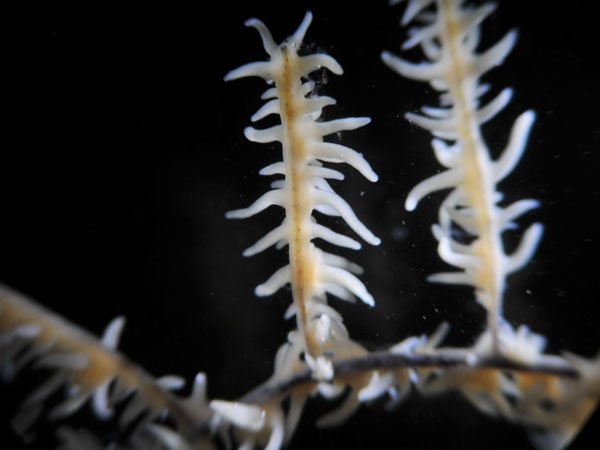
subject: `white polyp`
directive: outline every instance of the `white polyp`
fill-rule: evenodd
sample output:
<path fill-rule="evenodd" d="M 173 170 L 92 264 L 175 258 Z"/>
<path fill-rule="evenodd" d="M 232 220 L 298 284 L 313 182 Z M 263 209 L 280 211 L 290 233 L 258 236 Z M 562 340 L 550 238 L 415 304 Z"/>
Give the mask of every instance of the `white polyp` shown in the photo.
<path fill-rule="evenodd" d="M 41 331 L 41 327 L 37 324 L 33 323 L 25 323 L 15 327 L 14 329 L 6 333 L 0 337 L 0 349 L 5 346 L 12 344 L 15 345 L 14 343 L 16 339 L 22 339 L 26 340 L 35 338 L 39 335 Z M 2 355 L 3 358 L 10 360 L 12 358 Z M 10 346 L 9 349 L 4 351 L 10 352 Z"/>
<path fill-rule="evenodd" d="M 324 54 L 312 54 L 310 55 L 299 57 L 299 74 L 303 77 L 312 72 L 322 67 L 326 68 L 336 75 L 343 75 L 343 70 L 339 63 L 331 56 Z"/>
<path fill-rule="evenodd" d="M 320 191 L 315 191 L 313 195 L 314 201 L 317 204 L 323 204 L 331 207 L 338 211 L 342 217 L 353 230 L 366 241 L 373 245 L 378 245 L 381 241 L 358 219 L 349 205 L 337 194 Z"/>
<path fill-rule="evenodd" d="M 310 147 L 311 154 L 316 158 L 333 162 L 344 162 L 350 165 L 360 172 L 364 177 L 373 182 L 377 181 L 378 177 L 369 164 L 359 153 L 352 149 L 338 144 L 327 142 L 314 142 Z"/>
<path fill-rule="evenodd" d="M 415 384 L 418 382 L 418 377 L 415 371 L 411 369 L 407 369 L 407 374 L 406 379 L 402 381 L 402 383 L 392 387 L 388 389 L 388 393 L 390 400 L 383 406 L 387 412 L 392 411 L 400 405 L 406 398 L 410 392 L 411 382 Z M 417 380 L 413 380 L 414 377 Z"/>
<path fill-rule="evenodd" d="M 316 110 L 304 114 L 302 117 L 303 119 L 307 119 L 307 118 L 314 122 L 314 121 L 318 121 L 322 114 L 322 110 Z"/>
<path fill-rule="evenodd" d="M 270 101 L 265 104 L 251 117 L 251 122 L 255 122 L 264 118 L 272 114 L 280 114 L 280 104 L 279 99 L 275 99 Z"/>
<path fill-rule="evenodd" d="M 207 383 L 207 378 L 205 373 L 199 372 L 195 377 L 191 395 L 187 401 L 192 405 L 206 405 L 207 401 L 206 391 Z"/>
<path fill-rule="evenodd" d="M 543 232 L 543 226 L 538 223 L 534 223 L 526 230 L 516 250 L 511 255 L 506 258 L 506 272 L 510 273 L 520 269 L 522 267 L 529 261 L 535 251 Z"/>
<path fill-rule="evenodd" d="M 273 87 L 268 89 L 259 97 L 263 100 L 265 100 L 273 98 L 278 98 L 277 88 L 275 87 Z"/>
<path fill-rule="evenodd" d="M 374 371 L 370 377 L 367 385 L 358 391 L 357 396 L 358 400 L 362 402 L 373 400 L 386 393 L 395 380 L 393 372 L 387 372 L 382 375 L 378 371 Z"/>
<path fill-rule="evenodd" d="M 314 337 L 317 342 L 321 343 L 325 343 L 329 336 L 331 325 L 331 318 L 326 314 L 324 314 L 319 317 L 315 326 Z"/>
<path fill-rule="evenodd" d="M 443 238 L 450 238 L 450 231 L 449 229 L 439 225 L 440 224 L 433 224 L 431 228 L 432 233 L 435 238 L 439 241 Z"/>
<path fill-rule="evenodd" d="M 520 362 L 524 364 L 535 364 L 538 358 L 542 356 L 542 353 L 546 345 L 546 339 L 541 335 L 532 332 L 527 326 L 523 325 L 519 326 L 516 331 L 509 323 L 501 319 L 498 323 L 500 349 L 503 355 L 514 361 Z"/>
<path fill-rule="evenodd" d="M 272 72 L 273 68 L 271 62 L 259 62 L 255 62 L 246 64 L 227 73 L 224 78 L 225 81 L 228 81 L 245 77 L 254 76 L 260 77 L 264 79 L 268 79 L 272 78 Z"/>
<path fill-rule="evenodd" d="M 450 251 L 454 253 L 468 255 L 472 253 L 470 245 L 462 244 L 458 242 L 453 239 L 449 230 L 446 230 L 439 226 L 434 224 L 432 227 L 432 231 L 435 238 L 439 241 L 445 238 L 448 242 Z"/>
<path fill-rule="evenodd" d="M 209 404 L 210 408 L 216 413 L 223 418 L 234 425 L 247 430 L 256 432 L 261 430 L 265 424 L 265 411 L 256 406 L 239 402 L 232 402 L 220 400 L 212 400 Z"/>
<path fill-rule="evenodd" d="M 314 96 L 307 99 L 301 106 L 304 108 L 302 114 L 307 114 L 316 111 L 320 112 L 324 107 L 329 106 L 336 104 L 336 100 L 330 97 L 326 96 Z"/>
<path fill-rule="evenodd" d="M 260 297 L 263 296 L 268 296 L 274 293 L 286 284 L 291 282 L 290 275 L 290 268 L 289 264 L 279 269 L 264 283 L 260 285 L 255 288 L 255 295 Z"/>
<path fill-rule="evenodd" d="M 307 81 L 302 84 L 300 90 L 300 95 L 304 96 L 304 97 L 308 95 L 313 91 L 315 86 L 315 82 L 311 80 L 312 81 Z"/>
<path fill-rule="evenodd" d="M 157 379 L 157 383 L 162 389 L 169 390 L 179 390 L 185 386 L 185 380 L 183 377 L 176 375 L 165 375 Z"/>
<path fill-rule="evenodd" d="M 446 237 L 442 237 L 439 242 L 438 251 L 439 256 L 447 263 L 464 269 L 478 269 L 481 265 L 481 261 L 477 257 L 470 255 L 456 252 L 452 249 L 452 245 L 450 239 Z"/>
<path fill-rule="evenodd" d="M 446 107 L 452 107 L 454 103 L 454 102 L 449 92 L 445 92 L 440 94 L 439 99 L 440 105 Z"/>
<path fill-rule="evenodd" d="M 536 114 L 532 110 L 522 113 L 516 120 L 511 131 L 508 144 L 499 159 L 493 163 L 492 168 L 495 181 L 500 181 L 513 170 L 524 151 L 528 136 Z"/>
<path fill-rule="evenodd" d="M 309 306 L 310 311 L 309 316 L 318 316 L 320 317 L 325 315 L 329 317 L 331 323 L 331 319 L 335 322 L 341 323 L 343 320 L 341 314 L 325 303 L 314 302 Z"/>
<path fill-rule="evenodd" d="M 314 238 L 320 238 L 330 243 L 341 247 L 350 248 L 358 251 L 361 247 L 361 245 L 358 241 L 336 232 L 322 225 L 313 222 L 311 237 Z"/>
<path fill-rule="evenodd" d="M 118 346 L 120 338 L 126 322 L 125 316 L 118 316 L 111 321 L 105 330 L 102 336 L 101 341 L 101 345 L 106 348 L 111 349 L 116 349 Z"/>
<path fill-rule="evenodd" d="M 450 141 L 455 141 L 459 139 L 459 134 L 457 131 L 451 130 L 447 131 L 439 130 L 434 130 L 431 132 L 433 136 L 438 138 L 443 139 Z"/>
<path fill-rule="evenodd" d="M 349 290 L 342 286 L 334 283 L 321 283 L 320 289 L 323 293 L 327 292 L 342 300 L 352 303 L 356 303 L 356 298 Z"/>
<path fill-rule="evenodd" d="M 349 291 L 369 306 L 373 307 L 375 303 L 373 297 L 369 294 L 364 285 L 358 278 L 346 270 L 331 266 L 323 266 L 319 276 L 322 281 L 337 284 L 341 286 Z"/>
<path fill-rule="evenodd" d="M 253 27 L 258 31 L 260 36 L 262 40 L 263 46 L 266 52 L 271 56 L 277 51 L 279 47 L 272 37 L 272 36 L 269 30 L 264 24 L 263 22 L 256 18 L 252 18 L 247 20 L 244 24 L 248 27 Z"/>
<path fill-rule="evenodd" d="M 451 108 L 445 108 L 426 106 L 422 106 L 421 111 L 425 114 L 433 118 L 438 119 L 449 119 L 453 114 L 454 110 Z"/>
<path fill-rule="evenodd" d="M 344 178 L 344 174 L 336 170 L 330 168 L 313 166 L 309 166 L 308 170 L 311 177 L 318 177 L 330 179 L 343 180 Z"/>
<path fill-rule="evenodd" d="M 478 231 L 476 227 L 476 223 L 475 216 L 472 212 L 472 208 L 463 208 L 458 210 L 453 207 L 443 205 L 443 208 L 440 212 L 442 211 L 453 221 L 458 225 L 463 228 L 469 233 L 473 235 L 478 235 Z M 449 231 L 451 226 L 450 222 L 446 222 L 444 229 Z"/>
<path fill-rule="evenodd" d="M 287 358 L 291 347 L 290 343 L 286 342 L 279 347 L 275 355 L 274 362 L 274 373 L 280 373 L 286 366 Z"/>
<path fill-rule="evenodd" d="M 285 174 L 285 166 L 283 162 L 279 161 L 279 162 L 274 163 L 264 167 L 259 172 L 260 175 L 269 176 L 267 175 Z"/>
<path fill-rule="evenodd" d="M 419 337 L 415 336 L 409 337 L 394 345 L 390 347 L 389 352 L 393 354 L 413 354 L 415 349 L 420 343 L 425 341 L 426 337 L 424 335 Z"/>
<path fill-rule="evenodd" d="M 322 251 L 318 249 L 315 249 L 316 253 L 318 253 L 320 260 L 327 265 L 344 269 L 352 273 L 360 275 L 364 272 L 363 268 L 359 265 L 350 261 L 347 259 L 341 256 Z"/>
<path fill-rule="evenodd" d="M 306 362 L 312 373 L 311 375 L 313 379 L 318 380 L 327 381 L 332 379 L 334 374 L 333 366 L 330 360 L 322 356 L 314 357 L 307 353 L 305 357 Z"/>
<path fill-rule="evenodd" d="M 310 181 L 313 187 L 325 192 L 335 193 L 335 192 L 329 184 L 324 178 L 318 177 L 311 177 Z"/>
<path fill-rule="evenodd" d="M 449 246 L 450 244 L 450 250 L 454 253 L 456 253 L 460 255 L 466 255 L 470 256 L 472 254 L 473 250 L 472 250 L 470 245 L 465 244 L 461 244 L 461 243 L 456 241 L 449 235 L 447 235 L 448 241 Z"/>
<path fill-rule="evenodd" d="M 432 4 L 435 0 L 410 0 L 402 18 L 402 25 L 405 25 L 416 17 L 421 11 L 425 9 Z"/>
<path fill-rule="evenodd" d="M 479 24 L 495 11 L 497 4 L 490 2 L 482 5 L 477 8 L 469 13 L 463 15 L 462 22 L 464 27 L 470 28 L 474 27 L 478 27 Z"/>
<path fill-rule="evenodd" d="M 451 284 L 474 285 L 474 279 L 472 275 L 466 272 L 447 272 L 434 274 L 427 276 L 427 281 L 437 283 L 447 284 Z"/>
<path fill-rule="evenodd" d="M 480 76 L 492 68 L 501 64 L 512 49 L 517 39 L 517 34 L 516 30 L 511 30 L 498 42 L 482 54 L 476 56 L 473 62 L 475 68 L 473 68 L 475 76 Z"/>
<path fill-rule="evenodd" d="M 243 251 L 243 256 L 247 257 L 252 256 L 263 251 L 269 247 L 285 239 L 287 243 L 286 232 L 287 225 L 285 221 L 283 223 L 274 229 L 269 232 L 254 244 Z"/>
<path fill-rule="evenodd" d="M 271 428 L 271 433 L 267 444 L 263 450 L 280 450 L 283 443 L 285 429 L 283 413 L 280 409 L 276 409 L 272 411 L 271 410 L 269 424 Z"/>
<path fill-rule="evenodd" d="M 465 40 L 463 44 L 463 48 L 470 52 L 474 52 L 479 44 L 480 42 L 481 35 L 479 27 L 475 27 L 465 32 Z"/>
<path fill-rule="evenodd" d="M 524 199 L 516 202 L 503 209 L 500 210 L 500 220 L 503 225 L 508 224 L 513 220 L 518 217 L 530 210 L 534 208 L 539 207 L 539 201 L 532 199 Z"/>
<path fill-rule="evenodd" d="M 488 92 L 491 88 L 491 84 L 487 83 L 483 83 L 481 84 L 475 84 L 474 89 L 473 96 L 474 94 L 474 100 L 479 100 L 479 98 Z M 475 82 L 479 83 L 479 81 Z"/>
<path fill-rule="evenodd" d="M 413 188 L 408 195 L 405 204 L 405 208 L 409 211 L 413 211 L 421 199 L 427 195 L 438 190 L 454 187 L 458 186 L 462 179 L 463 175 L 463 169 L 458 168 L 454 169 L 450 169 L 430 177 L 422 181 Z"/>
<path fill-rule="evenodd" d="M 430 131 L 443 132 L 449 133 L 455 131 L 457 127 L 457 121 L 454 117 L 447 119 L 434 119 L 412 113 L 408 113 L 404 115 L 408 121 L 417 125 L 420 127 Z"/>
<path fill-rule="evenodd" d="M 268 143 L 272 142 L 277 141 L 281 142 L 283 138 L 282 135 L 282 129 L 281 125 L 277 125 L 267 129 L 263 129 L 259 130 L 252 127 L 246 127 L 244 130 L 244 134 L 247 139 L 253 142 L 262 143 Z"/>
<path fill-rule="evenodd" d="M 107 420 L 111 418 L 113 413 L 112 405 L 110 405 L 109 396 L 109 388 L 112 378 L 109 378 L 105 380 L 98 386 L 95 389 L 92 396 L 92 404 L 94 412 L 99 419 L 103 420 Z"/>
<path fill-rule="evenodd" d="M 495 98 L 482 108 L 478 109 L 476 114 L 479 124 L 482 124 L 486 122 L 491 119 L 507 105 L 511 98 L 513 92 L 511 88 L 504 88 Z"/>
<path fill-rule="evenodd" d="M 446 65 L 443 61 L 432 63 L 422 63 L 416 64 L 410 63 L 398 57 L 387 51 L 383 51 L 381 57 L 384 63 L 399 74 L 412 79 L 423 81 L 428 81 L 443 77 L 446 69 Z"/>
<path fill-rule="evenodd" d="M 431 39 L 427 39 L 421 42 L 421 47 L 423 52 L 427 58 L 432 61 L 438 61 L 441 57 L 441 47 L 435 42 Z"/>
<path fill-rule="evenodd" d="M 407 50 L 413 47 L 433 38 L 438 31 L 438 27 L 434 26 L 428 26 L 426 27 L 414 27 L 408 30 L 409 38 L 403 43 L 401 48 L 404 50 Z"/>
<path fill-rule="evenodd" d="M 321 136 L 325 136 L 342 131 L 353 130 L 361 127 L 366 125 L 370 123 L 371 119 L 367 117 L 363 117 L 355 118 L 349 117 L 351 118 L 345 118 L 333 120 L 325 122 L 316 122 L 315 125 L 318 131 Z"/>
<path fill-rule="evenodd" d="M 350 339 L 348 331 L 340 319 L 339 321 L 333 322 L 331 332 L 332 339 L 338 343 L 347 343 Z M 351 342 L 350 345 L 354 345 Z"/>
<path fill-rule="evenodd" d="M 341 214 L 334 208 L 328 205 L 322 204 L 318 204 L 313 206 L 313 209 L 321 213 L 322 214 L 334 217 L 340 216 Z"/>
<path fill-rule="evenodd" d="M 299 46 L 302 42 L 307 31 L 312 21 L 313 16 L 311 12 L 307 11 L 301 23 L 298 28 L 291 37 L 287 40 L 293 45 Z"/>
<path fill-rule="evenodd" d="M 230 211 L 226 213 L 225 217 L 238 219 L 241 218 L 247 218 L 256 214 L 273 205 L 283 206 L 284 202 L 284 195 L 282 189 L 276 189 L 268 192 L 264 194 L 251 205 L 246 208 Z"/>

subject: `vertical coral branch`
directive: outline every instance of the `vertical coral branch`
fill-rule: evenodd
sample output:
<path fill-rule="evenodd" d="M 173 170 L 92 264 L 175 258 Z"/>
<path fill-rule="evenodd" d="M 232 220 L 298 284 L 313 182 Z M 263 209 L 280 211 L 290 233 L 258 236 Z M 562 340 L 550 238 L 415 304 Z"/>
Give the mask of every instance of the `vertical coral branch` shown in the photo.
<path fill-rule="evenodd" d="M 439 242 L 438 253 L 444 261 L 463 270 L 458 272 L 436 274 L 430 277 L 431 281 L 454 284 L 465 284 L 474 286 L 477 300 L 487 311 L 489 328 L 494 338 L 494 346 L 498 351 L 503 298 L 507 276 L 524 265 L 533 253 L 542 233 L 542 225 L 534 224 L 527 229 L 516 251 L 510 255 L 505 254 L 502 238 L 503 231 L 514 226 L 512 220 L 539 204 L 534 200 L 521 200 L 503 209 L 496 204 L 503 197 L 496 189 L 496 184 L 511 171 L 523 152 L 530 128 L 535 116 L 532 111 L 525 112 L 515 122 L 507 148 L 497 161 L 492 160 L 481 134 L 481 125 L 495 116 L 511 99 L 512 89 L 505 89 L 486 105 L 481 105 L 480 98 L 490 87 L 479 82 L 482 75 L 502 62 L 516 41 L 516 31 L 511 31 L 492 47 L 481 53 L 477 53 L 480 33 L 479 25 L 494 9 L 494 4 L 486 4 L 476 8 L 464 5 L 463 0 L 436 0 L 437 14 L 433 15 L 423 12 L 435 2 L 431 0 L 411 0 L 403 18 L 403 24 L 417 17 L 426 24 L 422 27 L 410 29 L 410 38 L 403 45 L 404 49 L 420 45 L 429 62 L 418 64 L 409 63 L 384 51 L 381 58 L 390 68 L 407 77 L 429 82 L 433 88 L 441 92 L 440 101 L 441 107 L 422 107 L 423 115 L 407 113 L 408 120 L 432 132 L 433 136 L 432 145 L 437 159 L 448 170 L 427 179 L 415 186 L 406 199 L 406 208 L 412 211 L 423 197 L 436 190 L 454 188 L 441 205 L 438 224 L 433 226 L 433 233 Z M 473 238 L 470 243 L 459 242 L 455 237 L 455 229 L 461 229 Z"/>
<path fill-rule="evenodd" d="M 325 68 L 338 75 L 343 73 L 341 66 L 330 56 L 323 54 L 300 56 L 298 52 L 312 17 L 309 11 L 296 32 L 281 44 L 276 44 L 266 26 L 257 19 L 247 20 L 246 25 L 258 29 L 270 61 L 247 64 L 226 74 L 225 81 L 248 76 L 260 76 L 275 86 L 263 93 L 263 99 L 272 99 L 251 118 L 256 121 L 270 114 L 278 114 L 282 124 L 263 130 L 246 127 L 245 136 L 253 142 L 269 142 L 278 141 L 282 144 L 283 161 L 264 168 L 260 173 L 264 175 L 283 174 L 285 179 L 273 182 L 274 189 L 266 193 L 248 208 L 227 213 L 228 218 L 246 218 L 272 205 L 279 205 L 285 209 L 285 218 L 282 224 L 244 252 L 247 257 L 275 244 L 289 244 L 289 264 L 279 270 L 268 280 L 255 289 L 258 296 L 272 294 L 287 283 L 292 284 L 293 308 L 306 352 L 306 360 L 318 378 L 332 378 L 331 364 L 323 357 L 322 352 L 326 342 L 331 342 L 333 327 L 342 330 L 337 336 L 346 335 L 339 315 L 326 304 L 326 291 L 344 300 L 353 301 L 355 296 L 372 307 L 375 302 L 363 284 L 355 275 L 362 271 L 359 267 L 341 257 L 320 250 L 310 241 L 320 238 L 336 245 L 356 249 L 361 248 L 359 243 L 317 223 L 312 215 L 313 209 L 328 215 L 341 216 L 356 233 L 369 243 L 377 245 L 380 241 L 355 215 L 351 208 L 328 184 L 327 179 L 343 179 L 342 173 L 322 165 L 325 163 L 349 163 L 371 181 L 377 181 L 377 176 L 363 157 L 348 147 L 323 141 L 323 137 L 344 130 L 353 130 L 370 122 L 369 118 L 348 118 L 322 122 L 318 121 L 323 107 L 336 103 L 333 99 L 316 95 L 313 81 L 303 81 L 309 73 L 320 68 Z"/>

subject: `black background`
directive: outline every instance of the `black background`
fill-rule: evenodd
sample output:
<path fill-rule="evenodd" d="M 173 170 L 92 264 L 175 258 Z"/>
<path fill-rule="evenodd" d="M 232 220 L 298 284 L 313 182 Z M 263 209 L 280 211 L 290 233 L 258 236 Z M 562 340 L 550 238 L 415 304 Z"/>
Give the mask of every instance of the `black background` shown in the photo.
<path fill-rule="evenodd" d="M 376 301 L 376 308 L 330 302 L 343 313 L 351 336 L 371 348 L 384 347 L 414 334 L 429 333 L 444 319 L 453 325 L 448 345 L 468 345 L 481 330 L 484 315 L 468 288 L 428 285 L 426 275 L 443 269 L 430 229 L 443 194 L 432 194 L 411 214 L 402 208 L 407 191 L 416 183 L 440 170 L 429 145 L 429 134 L 408 124 L 402 114 L 438 100 L 426 84 L 403 79 L 383 66 L 378 56 L 383 48 L 398 53 L 406 32 L 398 23 L 405 6 L 389 7 L 381 0 L 354 6 L 339 1 L 284 4 L 272 2 L 153 2 L 84 0 L 74 3 L 5 2 L 0 8 L 2 82 L 0 105 L 2 109 L 0 279 L 97 334 L 114 316 L 124 314 L 128 319 L 121 350 L 153 374 L 178 373 L 190 380 L 197 371 L 207 372 L 209 398 L 236 398 L 271 375 L 274 354 L 293 324 L 282 319 L 291 297 L 286 289 L 269 298 L 255 299 L 252 290 L 285 261 L 285 252 L 272 249 L 247 260 L 240 252 L 281 221 L 282 211 L 273 208 L 247 221 L 225 221 L 225 211 L 246 206 L 266 190 L 270 181 L 256 171 L 281 157 L 278 146 L 246 142 L 241 132 L 261 103 L 264 80 L 248 79 L 224 83 L 224 73 L 242 64 L 266 58 L 256 31 L 242 26 L 247 17 L 261 18 L 279 42 L 294 31 L 309 8 L 315 16 L 305 39 L 312 51 L 324 51 L 335 57 L 345 69 L 345 75 L 317 74 L 326 81 L 319 92 L 337 98 L 338 105 L 324 109 L 325 118 L 369 115 L 374 122 L 362 129 L 344 133 L 340 141 L 363 153 L 381 179 L 373 185 L 345 166 L 346 180 L 334 185 L 383 243 L 348 255 L 366 269 L 363 278 Z M 486 77 L 493 85 L 492 93 L 508 85 L 516 89 L 512 103 L 483 129 L 494 156 L 504 147 L 513 120 L 526 108 L 538 112 L 525 156 L 512 175 L 499 185 L 508 202 L 536 197 L 543 205 L 520 220 L 523 226 L 538 220 L 545 225 L 544 237 L 531 263 L 508 280 L 505 310 L 507 319 L 548 336 L 550 351 L 566 349 L 591 357 L 600 346 L 597 270 L 598 149 L 600 144 L 597 29 L 588 2 L 504 1 L 483 27 L 483 46 L 494 42 L 513 26 L 520 30 L 519 42 L 504 64 Z M 410 449 L 445 448 L 478 449 L 529 448 L 525 430 L 483 417 L 455 394 L 425 400 L 414 394 L 395 413 L 383 413 L 380 403 L 363 409 L 338 430 L 317 430 L 314 419 L 329 408 L 323 401 L 311 401 L 290 448 L 399 447 Z M 6 424 L 29 385 L 20 381 L 0 391 L 2 418 L 0 448 L 21 448 Z M 586 448 L 599 438 L 597 412 L 572 448 Z M 514 246 L 515 232 L 507 237 L 507 247 Z M 38 448 L 53 448 L 46 440 Z"/>

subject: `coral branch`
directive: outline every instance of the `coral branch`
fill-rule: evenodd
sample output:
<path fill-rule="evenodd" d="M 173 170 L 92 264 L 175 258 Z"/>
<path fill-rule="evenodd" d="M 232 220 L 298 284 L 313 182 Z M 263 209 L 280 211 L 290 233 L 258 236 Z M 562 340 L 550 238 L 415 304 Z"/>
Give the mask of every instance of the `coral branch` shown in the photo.
<path fill-rule="evenodd" d="M 483 355 L 477 356 L 470 352 L 458 353 L 451 351 L 438 350 L 434 353 L 428 354 L 399 354 L 388 351 L 373 352 L 364 356 L 340 359 L 332 362 L 337 381 L 342 382 L 346 379 L 373 371 L 381 371 L 406 368 L 458 368 L 462 367 L 472 371 L 483 370 L 495 370 L 511 372 L 518 372 L 570 378 L 578 378 L 579 372 L 564 358 L 549 356 L 533 364 L 522 363 L 510 360 L 501 355 Z M 318 383 L 311 377 L 311 370 L 303 369 L 284 379 L 270 380 L 241 397 L 239 401 L 251 404 L 262 404 L 279 397 L 291 391 L 304 384 L 314 384 Z"/>
<path fill-rule="evenodd" d="M 177 398 L 169 389 L 180 388 L 183 382 L 179 378 L 165 377 L 156 379 L 117 351 L 116 346 L 123 322 L 120 318 L 110 324 L 101 341 L 86 331 L 60 317 L 6 286 L 0 285 L 0 368 L 5 379 L 11 379 L 28 364 L 53 370 L 52 377 L 29 395 L 13 423 L 16 429 L 22 434 L 26 434 L 41 412 L 41 405 L 55 390 L 64 385 L 69 386 L 67 399 L 53 408 L 50 414 L 53 419 L 67 416 L 78 410 L 90 398 L 95 414 L 102 419 L 110 417 L 116 404 L 128 399 L 120 417 L 120 426 L 125 427 L 132 425 L 143 411 L 148 413 L 142 423 L 136 425 L 139 429 L 160 415 L 167 413 L 174 419 L 180 432 L 185 434 L 212 415 L 203 396 L 206 382 L 202 373 L 197 378 L 192 396 L 189 400 Z M 115 384 L 112 390 L 107 389 L 111 382 Z"/>
<path fill-rule="evenodd" d="M 485 106 L 480 106 L 480 96 L 488 89 L 478 82 L 483 74 L 502 62 L 516 42 L 516 32 L 511 31 L 489 49 L 479 54 L 476 49 L 480 34 L 479 23 L 495 9 L 491 3 L 476 9 L 459 0 L 410 1 L 402 21 L 417 17 L 426 24 L 413 30 L 404 48 L 420 45 L 429 62 L 417 64 L 409 63 L 387 52 L 382 53 L 382 60 L 393 70 L 406 77 L 429 82 L 436 90 L 441 91 L 440 102 L 444 108 L 423 107 L 424 116 L 411 113 L 405 114 L 408 120 L 431 132 L 435 137 L 432 142 L 436 157 L 448 170 L 430 177 L 413 188 L 406 198 L 406 210 L 413 211 L 421 199 L 432 192 L 448 188 L 453 189 L 443 203 L 439 213 L 440 223 L 434 227 L 434 235 L 439 242 L 438 253 L 446 263 L 461 268 L 462 272 L 431 275 L 430 280 L 438 282 L 468 284 L 475 288 L 476 298 L 487 311 L 489 327 L 492 331 L 498 349 L 498 329 L 502 316 L 502 308 L 507 276 L 524 265 L 531 257 L 541 236 L 543 228 L 541 224 L 535 224 L 527 230 L 517 251 L 512 255 L 505 254 L 501 233 L 513 225 L 511 220 L 538 204 L 533 200 L 522 200 L 517 207 L 502 208 L 496 205 L 500 196 L 495 184 L 510 172 L 522 154 L 534 116 L 532 111 L 525 112 L 515 121 L 506 152 L 496 161 L 492 160 L 481 133 L 481 125 L 495 116 L 508 102 L 512 95 L 512 89 L 505 89 Z M 474 238 L 468 246 L 457 242 L 452 233 L 455 226 L 463 227 Z M 434 3 L 437 10 L 434 15 L 424 10 Z"/>
<path fill-rule="evenodd" d="M 330 377 L 332 373 L 330 365 L 322 353 L 330 326 L 321 326 L 319 339 L 312 333 L 323 314 L 328 314 L 327 323 L 336 322 L 336 326 L 343 327 L 340 316 L 324 310 L 320 305 L 325 301 L 326 291 L 343 299 L 357 297 L 370 306 L 374 306 L 374 300 L 360 280 L 352 274 L 353 265 L 318 250 L 311 241 L 316 238 L 321 238 L 335 245 L 356 249 L 360 248 L 360 243 L 318 224 L 312 216 L 313 210 L 340 217 L 364 240 L 376 246 L 380 241 L 356 216 L 350 206 L 327 183 L 326 178 L 343 179 L 343 174 L 327 167 L 323 167 L 323 163 L 347 163 L 371 181 L 377 181 L 377 176 L 365 159 L 353 149 L 323 140 L 325 136 L 342 131 L 355 129 L 370 123 L 370 118 L 348 118 L 319 122 L 322 107 L 335 103 L 333 99 L 318 96 L 314 91 L 314 82 L 302 80 L 311 72 L 319 68 L 326 68 L 336 74 L 342 74 L 342 67 L 331 57 L 324 54 L 298 55 L 298 49 L 313 17 L 309 11 L 296 32 L 280 44 L 276 44 L 266 26 L 257 19 L 247 20 L 246 25 L 256 28 L 261 36 L 264 48 L 271 60 L 265 62 L 251 63 L 227 73 L 225 80 L 257 75 L 274 84 L 262 97 L 270 100 L 252 116 L 252 122 L 273 114 L 279 115 L 281 124 L 262 130 L 247 127 L 244 134 L 249 140 L 262 143 L 276 141 L 282 144 L 283 161 L 268 166 L 261 171 L 262 175 L 283 174 L 285 179 L 273 182 L 272 187 L 278 188 L 267 193 L 248 208 L 227 213 L 227 218 L 241 218 L 251 216 L 274 204 L 282 206 L 285 210 L 285 218 L 282 224 L 244 252 L 246 256 L 255 254 L 274 244 L 289 246 L 289 264 L 279 270 L 266 282 L 256 289 L 257 295 L 270 295 L 286 284 L 291 283 L 294 306 L 293 310 L 306 352 L 306 362 L 319 377 Z"/>

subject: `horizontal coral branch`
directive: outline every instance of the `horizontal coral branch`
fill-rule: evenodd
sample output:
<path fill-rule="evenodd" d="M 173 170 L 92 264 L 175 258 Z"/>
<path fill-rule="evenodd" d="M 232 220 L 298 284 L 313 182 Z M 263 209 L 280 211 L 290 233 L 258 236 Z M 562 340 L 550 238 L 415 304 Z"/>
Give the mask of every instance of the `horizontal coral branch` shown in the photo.
<path fill-rule="evenodd" d="M 375 352 L 359 357 L 339 359 L 333 362 L 336 379 L 342 381 L 347 378 L 377 370 L 390 370 L 402 368 L 454 368 L 463 367 L 474 371 L 478 369 L 489 369 L 551 375 L 562 377 L 577 378 L 580 374 L 566 359 L 556 356 L 549 356 L 533 364 L 528 364 L 512 361 L 501 355 L 476 355 L 467 351 L 459 353 L 452 351 L 439 350 L 430 354 L 396 354 L 386 350 Z M 291 374 L 288 378 L 269 381 L 249 392 L 239 399 L 242 403 L 261 404 L 267 402 L 273 398 L 279 397 L 305 383 L 316 383 L 307 368 Z"/>

